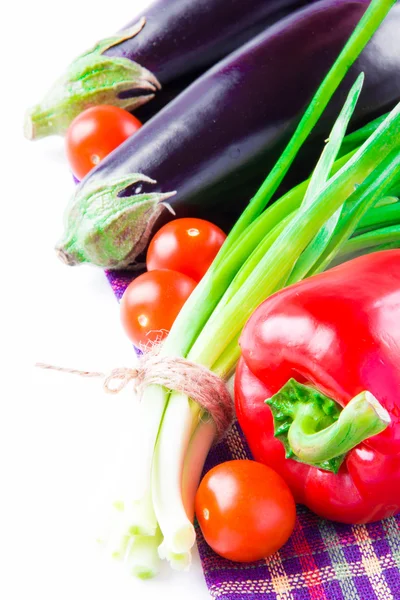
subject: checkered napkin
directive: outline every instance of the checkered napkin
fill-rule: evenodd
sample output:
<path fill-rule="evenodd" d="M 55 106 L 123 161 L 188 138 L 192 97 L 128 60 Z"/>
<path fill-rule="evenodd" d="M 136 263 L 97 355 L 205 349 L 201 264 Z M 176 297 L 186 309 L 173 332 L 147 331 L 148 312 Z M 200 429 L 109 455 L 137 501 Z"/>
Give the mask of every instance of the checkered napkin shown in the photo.
<path fill-rule="evenodd" d="M 211 596 L 223 600 L 400 600 L 400 515 L 367 525 L 350 526 L 322 520 L 302 506 L 298 506 L 295 530 L 286 544 L 280 551 L 268 559 L 246 564 L 235 563 L 217 556 L 206 543 L 197 524 L 197 541 L 205 577 Z M 205 466 L 205 471 L 226 460 L 252 458 L 240 427 L 236 423 L 224 440 L 211 450 Z M 120 272 L 108 272 L 107 276 L 116 296 L 120 299 L 126 287 L 133 278 L 132 273 Z"/>

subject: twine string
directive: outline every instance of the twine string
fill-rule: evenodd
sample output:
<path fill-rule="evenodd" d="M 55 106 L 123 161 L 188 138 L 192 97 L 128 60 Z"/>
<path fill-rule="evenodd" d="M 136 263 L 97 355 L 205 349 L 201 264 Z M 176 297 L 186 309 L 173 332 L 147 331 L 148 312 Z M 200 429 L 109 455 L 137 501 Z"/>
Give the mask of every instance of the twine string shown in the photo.
<path fill-rule="evenodd" d="M 233 400 L 225 382 L 217 375 L 205 367 L 181 357 L 173 357 L 159 356 L 159 347 L 154 347 L 140 357 L 138 366 L 134 368 L 123 367 L 113 369 L 107 373 L 74 369 L 56 366 L 45 363 L 36 363 L 35 367 L 88 377 L 103 379 L 103 388 L 107 393 L 116 394 L 123 390 L 131 381 L 140 398 L 142 396 L 145 388 L 150 385 L 160 385 L 168 389 L 182 393 L 197 402 L 214 420 L 216 427 L 218 440 L 223 437 L 233 422 L 234 414 Z"/>
<path fill-rule="evenodd" d="M 46 363 L 40 362 L 35 363 L 35 367 L 41 368 L 43 369 L 52 370 L 60 372 L 64 372 L 66 373 L 79 375 L 85 377 L 103 377 L 106 375 L 102 372 L 90 371 L 86 371 L 75 369 L 62 367 L 53 365 Z"/>

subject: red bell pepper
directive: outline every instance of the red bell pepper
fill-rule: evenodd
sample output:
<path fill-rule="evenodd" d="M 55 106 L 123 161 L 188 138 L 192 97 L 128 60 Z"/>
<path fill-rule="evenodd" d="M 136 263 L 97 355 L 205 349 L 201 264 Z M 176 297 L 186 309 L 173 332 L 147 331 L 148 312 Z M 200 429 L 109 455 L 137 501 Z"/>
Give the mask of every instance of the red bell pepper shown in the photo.
<path fill-rule="evenodd" d="M 400 511 L 400 250 L 388 250 L 358 258 L 278 292 L 260 305 L 246 324 L 240 340 L 242 355 L 236 372 L 235 397 L 237 416 L 255 459 L 272 467 L 284 477 L 294 493 L 296 501 L 305 505 L 322 517 L 346 523 L 365 523 L 390 516 Z"/>

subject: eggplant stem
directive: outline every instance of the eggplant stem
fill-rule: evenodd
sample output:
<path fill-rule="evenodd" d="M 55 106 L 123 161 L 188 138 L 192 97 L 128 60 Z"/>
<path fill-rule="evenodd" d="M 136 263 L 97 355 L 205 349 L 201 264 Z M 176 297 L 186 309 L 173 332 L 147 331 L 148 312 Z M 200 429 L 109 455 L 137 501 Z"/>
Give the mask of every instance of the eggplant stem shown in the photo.
<path fill-rule="evenodd" d="M 100 41 L 88 51 L 82 54 L 72 62 L 62 77 L 58 79 L 39 104 L 29 109 L 25 115 L 24 133 L 26 138 L 32 140 L 51 135 L 63 135 L 74 118 L 87 108 L 101 104 L 113 105 L 131 111 L 152 99 L 157 91 L 161 89 L 161 85 L 156 76 L 141 65 L 127 58 L 104 55 L 107 50 L 136 35 L 142 30 L 145 24 L 145 19 L 141 18 L 139 22 L 127 30 L 121 32 L 117 35 Z M 137 96 L 126 97 L 127 92 L 133 92 L 137 90 L 142 90 L 147 93 Z"/>

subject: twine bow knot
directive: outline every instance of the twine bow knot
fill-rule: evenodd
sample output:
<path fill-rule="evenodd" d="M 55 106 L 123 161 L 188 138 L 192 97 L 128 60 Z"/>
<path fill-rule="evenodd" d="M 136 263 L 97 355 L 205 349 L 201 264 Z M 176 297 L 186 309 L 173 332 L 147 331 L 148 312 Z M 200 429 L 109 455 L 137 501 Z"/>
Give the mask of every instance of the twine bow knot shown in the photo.
<path fill-rule="evenodd" d="M 104 375 L 103 386 L 106 392 L 114 394 L 121 392 L 132 380 L 134 383 L 134 390 L 137 391 L 138 385 L 142 371 L 137 368 L 131 368 L 124 367 L 112 369 L 110 373 Z M 117 382 L 117 385 L 113 385 L 114 382 Z"/>

